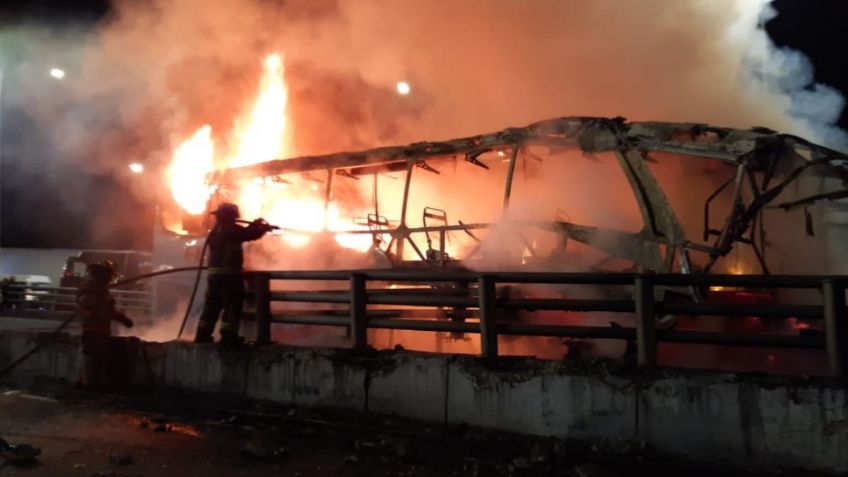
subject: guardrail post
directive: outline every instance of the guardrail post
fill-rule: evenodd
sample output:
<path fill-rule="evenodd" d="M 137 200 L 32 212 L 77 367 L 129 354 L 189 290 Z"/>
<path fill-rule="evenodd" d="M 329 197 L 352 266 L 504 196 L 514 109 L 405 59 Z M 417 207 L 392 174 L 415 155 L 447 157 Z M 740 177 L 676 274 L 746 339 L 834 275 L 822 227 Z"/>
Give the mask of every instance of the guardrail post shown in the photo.
<path fill-rule="evenodd" d="M 253 276 L 254 298 L 254 302 L 256 314 L 256 340 L 258 344 L 268 344 L 271 340 L 271 322 L 270 299 L 270 275 L 266 273 L 258 273 Z"/>
<path fill-rule="evenodd" d="M 846 311 L 845 288 L 844 284 L 828 279 L 822 282 L 823 303 L 826 335 L 826 347 L 832 374 L 838 376 L 845 376 L 848 372 L 848 325 L 846 321 Z"/>
<path fill-rule="evenodd" d="M 634 291 L 635 309 L 637 317 L 636 328 L 636 335 L 638 359 L 639 366 L 655 366 L 657 363 L 657 348 L 655 324 L 655 316 L 654 285 L 650 278 L 642 276 L 636 276 L 634 283 Z"/>
<path fill-rule="evenodd" d="M 461 306 L 452 307 L 452 312 L 451 321 L 464 323 L 466 320 L 468 312 L 467 307 Z M 455 282 L 457 289 L 462 291 L 461 296 L 470 297 L 469 290 L 469 282 L 465 281 Z M 464 335 L 464 333 L 458 332 L 451 332 L 451 339 L 461 339 Z"/>
<path fill-rule="evenodd" d="M 445 267 L 446 263 L 446 232 L 443 228 L 439 233 L 439 238 L 440 256 L 439 258 L 441 267 Z"/>
<path fill-rule="evenodd" d="M 495 291 L 495 282 L 492 277 L 484 276 L 478 277 L 478 293 L 479 315 L 481 342 L 481 353 L 484 358 L 494 358 L 498 356 L 498 338 L 496 312 Z"/>
<path fill-rule="evenodd" d="M 353 348 L 358 349 L 362 349 L 368 347 L 367 330 L 367 311 L 366 278 L 363 274 L 355 273 L 350 275 L 350 305 L 351 333 L 353 341 Z"/>

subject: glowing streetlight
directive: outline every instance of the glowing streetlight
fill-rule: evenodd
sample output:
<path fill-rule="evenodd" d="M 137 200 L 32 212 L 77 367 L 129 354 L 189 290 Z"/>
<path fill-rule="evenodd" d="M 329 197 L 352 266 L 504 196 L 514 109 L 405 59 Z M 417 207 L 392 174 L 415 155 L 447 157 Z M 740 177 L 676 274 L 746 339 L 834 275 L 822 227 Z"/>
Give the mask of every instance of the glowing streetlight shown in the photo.
<path fill-rule="evenodd" d="M 411 88 L 409 84 L 405 81 L 399 81 L 396 85 L 396 90 L 398 94 L 403 95 L 407 95 L 411 92 Z"/>
<path fill-rule="evenodd" d="M 144 170 L 144 168 L 142 164 L 138 163 L 132 163 L 128 166 L 130 170 L 130 171 L 136 174 L 141 174 Z"/>
<path fill-rule="evenodd" d="M 65 75 L 65 71 L 61 69 L 57 68 L 51 68 L 49 72 L 50 76 L 58 80 L 64 79 Z"/>

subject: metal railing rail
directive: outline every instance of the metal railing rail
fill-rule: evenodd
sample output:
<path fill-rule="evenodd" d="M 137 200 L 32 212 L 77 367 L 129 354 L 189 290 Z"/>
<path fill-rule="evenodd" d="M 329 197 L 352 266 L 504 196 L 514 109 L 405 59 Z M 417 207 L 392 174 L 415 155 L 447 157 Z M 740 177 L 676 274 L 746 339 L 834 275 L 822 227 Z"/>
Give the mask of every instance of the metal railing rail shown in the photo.
<path fill-rule="evenodd" d="M 69 316 L 75 312 L 77 288 L 67 287 L 54 287 L 36 286 L 16 283 L 7 285 L 4 289 L 2 295 L 2 314 L 14 317 L 56 319 Z M 152 311 L 152 304 L 151 293 L 145 291 L 112 289 L 110 293 L 115 300 L 117 308 L 122 310 L 133 316 L 149 316 Z"/>
<path fill-rule="evenodd" d="M 480 355 L 490 359 L 498 356 L 498 336 L 507 335 L 618 339 L 636 341 L 638 365 L 649 367 L 657 365 L 657 343 L 664 342 L 737 346 L 752 346 L 827 350 L 831 374 L 842 376 L 848 374 L 848 332 L 845 293 L 848 276 L 628 274 L 624 273 L 539 273 L 535 272 L 495 273 L 434 270 L 352 270 L 348 271 L 258 271 L 245 274 L 252 284 L 252 298 L 257 324 L 257 341 L 265 343 L 270 341 L 272 323 L 348 327 L 354 348 L 368 347 L 367 329 L 381 329 L 465 333 L 479 333 L 481 337 Z M 766 318 L 791 318 L 824 319 L 824 333 L 818 336 L 763 334 L 736 334 L 716 332 L 661 330 L 655 327 L 658 314 L 715 315 L 734 317 L 755 316 Z M 655 295 L 656 287 L 692 287 L 738 287 L 780 289 L 794 288 L 820 290 L 821 305 L 775 304 L 736 304 L 657 301 Z M 636 327 L 605 327 L 523 323 L 499 319 L 500 314 L 515 310 L 548 310 L 627 313 L 636 313 Z M 629 299 L 504 298 L 496 295 L 496 285 L 516 283 L 632 287 Z M 412 306 L 469 310 L 476 319 L 427 320 L 379 316 L 368 305 Z M 348 305 L 347 316 L 336 314 L 272 313 L 271 302 L 298 302 Z M 330 281 L 347 282 L 346 290 L 324 291 L 277 291 L 270 288 L 274 280 L 295 281 Z M 394 284 L 451 283 L 466 286 L 469 291 L 466 295 L 454 293 L 422 293 L 415 289 L 389 289 L 368 287 L 389 282 Z"/>

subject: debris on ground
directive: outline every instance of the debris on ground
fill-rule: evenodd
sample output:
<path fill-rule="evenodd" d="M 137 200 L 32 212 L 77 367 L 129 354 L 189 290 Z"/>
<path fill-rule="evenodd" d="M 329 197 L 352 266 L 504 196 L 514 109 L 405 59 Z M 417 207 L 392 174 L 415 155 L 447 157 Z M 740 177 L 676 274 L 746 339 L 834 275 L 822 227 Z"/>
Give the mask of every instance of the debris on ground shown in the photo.
<path fill-rule="evenodd" d="M 544 465 L 551 462 L 553 453 L 553 447 L 549 442 L 539 441 L 534 444 L 530 452 L 530 459 L 533 464 L 540 465 Z"/>
<path fill-rule="evenodd" d="M 378 446 L 376 443 L 357 438 L 352 441 L 352 448 L 358 452 L 366 448 L 370 448 L 372 449 Z M 379 436 L 380 447 L 387 447 L 390 443 L 390 438 L 383 436 Z"/>
<path fill-rule="evenodd" d="M 617 475 L 605 467 L 595 463 L 587 463 L 574 468 L 574 474 L 578 477 L 617 477 Z"/>
<path fill-rule="evenodd" d="M 289 456 L 286 448 L 279 445 L 268 432 L 264 430 L 251 428 L 252 433 L 250 437 L 244 445 L 241 452 L 243 457 L 251 459 L 267 461 L 281 458 Z"/>
<path fill-rule="evenodd" d="M 646 453 L 648 449 L 647 443 L 643 440 L 639 439 L 626 439 L 618 437 L 616 438 L 605 438 L 595 441 L 591 448 L 593 453 L 599 455 L 606 455 L 629 456 L 642 455 Z"/>
<path fill-rule="evenodd" d="M 416 453 L 412 442 L 410 438 L 406 437 L 402 437 L 400 438 L 394 439 L 393 444 L 395 452 L 397 456 L 403 459 L 409 459 L 414 457 Z"/>
<path fill-rule="evenodd" d="M 124 466 L 129 465 L 133 463 L 133 456 L 128 453 L 117 452 L 109 454 L 109 460 L 110 464 Z"/>
<path fill-rule="evenodd" d="M 3 460 L 12 465 L 27 465 L 35 462 L 37 458 L 41 453 L 41 449 L 32 446 L 28 444 L 22 444 L 12 445 L 0 437 L 0 456 Z"/>
<path fill-rule="evenodd" d="M 530 460 L 527 458 L 522 456 L 516 458 L 512 460 L 511 469 L 509 470 L 523 470 L 530 469 L 532 466 Z"/>
<path fill-rule="evenodd" d="M 481 463 L 477 460 L 473 460 L 473 461 L 465 463 L 463 467 L 464 475 L 472 477 L 479 477 L 480 473 Z"/>
<path fill-rule="evenodd" d="M 90 477 L 133 477 L 129 474 L 127 474 L 114 470 L 103 470 L 105 471 L 100 471 L 92 473 Z"/>

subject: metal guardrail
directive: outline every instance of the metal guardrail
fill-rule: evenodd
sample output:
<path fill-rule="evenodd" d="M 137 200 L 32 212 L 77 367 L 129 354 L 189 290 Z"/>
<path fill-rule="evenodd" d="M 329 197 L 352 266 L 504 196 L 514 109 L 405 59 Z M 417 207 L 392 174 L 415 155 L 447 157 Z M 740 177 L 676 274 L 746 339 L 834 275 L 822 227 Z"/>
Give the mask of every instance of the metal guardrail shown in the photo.
<path fill-rule="evenodd" d="M 3 290 L 2 299 L 2 314 L 14 317 L 50 319 L 63 319 L 73 314 L 76 309 L 76 301 L 77 289 L 66 287 L 48 287 L 15 283 L 7 285 Z M 131 316 L 140 317 L 150 316 L 152 308 L 151 293 L 144 291 L 114 289 L 109 292 L 115 300 L 117 308 L 126 312 Z"/>
<path fill-rule="evenodd" d="M 380 329 L 466 333 L 479 333 L 481 337 L 481 356 L 491 358 L 498 357 L 498 335 L 568 337 L 632 340 L 636 342 L 638 365 L 651 367 L 657 365 L 657 346 L 658 342 L 813 349 L 825 349 L 828 354 L 831 373 L 842 376 L 848 374 L 848 331 L 845 292 L 848 276 L 704 275 L 599 273 L 482 273 L 451 271 L 432 271 L 379 270 L 375 271 L 259 271 L 246 274 L 252 285 L 258 343 L 270 342 L 271 323 L 299 324 L 348 327 L 355 348 L 367 348 L 367 329 Z M 656 316 L 660 314 L 755 316 L 766 318 L 794 317 L 824 320 L 824 336 L 805 336 L 766 334 L 736 334 L 716 332 L 661 330 L 656 329 Z M 656 287 L 713 287 L 717 286 L 780 289 L 795 288 L 820 290 L 822 305 L 758 304 L 735 304 L 657 301 L 654 294 Z M 500 320 L 498 315 L 511 310 L 598 311 L 620 313 L 636 313 L 636 327 L 604 327 L 519 323 Z M 554 284 L 632 287 L 631 299 L 603 299 L 501 298 L 496 295 L 497 284 Z M 368 305 L 387 305 L 469 309 L 476 310 L 477 320 L 456 319 L 446 320 L 404 319 L 381 317 Z M 270 305 L 273 301 L 336 304 L 349 304 L 347 316 L 281 313 L 272 314 Z M 271 280 L 302 281 L 348 281 L 347 291 L 271 291 Z M 414 289 L 368 289 L 368 283 L 423 284 L 454 283 L 472 291 L 466 294 L 444 293 L 422 293 Z"/>

